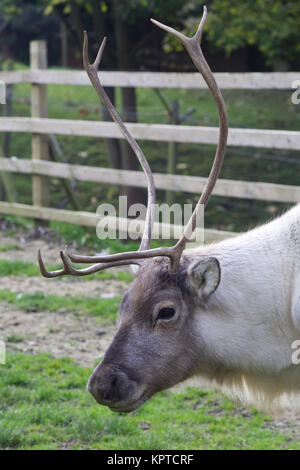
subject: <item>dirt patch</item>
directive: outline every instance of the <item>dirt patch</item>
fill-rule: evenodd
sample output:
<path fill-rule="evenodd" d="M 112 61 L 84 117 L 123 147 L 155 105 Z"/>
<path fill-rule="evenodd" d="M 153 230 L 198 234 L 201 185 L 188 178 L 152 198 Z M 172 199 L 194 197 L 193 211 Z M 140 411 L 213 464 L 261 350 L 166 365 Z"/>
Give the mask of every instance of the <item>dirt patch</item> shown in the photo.
<path fill-rule="evenodd" d="M 25 312 L 10 304 L 0 303 L 0 339 L 6 340 L 7 348 L 31 353 L 46 352 L 56 357 L 71 357 L 80 365 L 91 368 L 99 358 L 103 356 L 112 339 L 116 329 L 114 325 L 101 326 L 92 316 L 78 314 L 70 312 Z M 128 287 L 127 283 L 113 279 L 88 280 L 88 278 L 66 277 L 54 279 L 46 279 L 41 276 L 27 276 L 8 276 L 0 278 L 0 289 L 6 289 L 23 294 L 43 293 L 47 295 L 54 295 L 72 297 L 100 298 L 122 296 Z M 14 247 L 5 251 L 0 251 L 0 259 L 37 263 L 37 251 L 41 249 L 45 263 L 53 266 L 60 263 L 59 251 L 64 247 L 64 243 L 59 240 L 47 229 L 43 238 L 35 238 L 35 234 L 20 232 L 13 236 L 7 236 L 5 230 L 0 230 L 0 246 L 10 246 Z M 85 249 L 73 250 L 77 252 L 86 253 Z M 7 342 L 7 337 L 17 341 Z M 118 267 L 114 271 L 119 271 Z"/>
<path fill-rule="evenodd" d="M 20 248 L 18 249 L 13 249 L 6 251 L 0 252 L 0 259 L 3 259 L 12 261 L 21 261 L 33 263 L 37 263 L 37 254 L 39 249 L 42 251 L 44 262 L 53 266 L 53 265 L 61 263 L 59 255 L 59 250 L 63 249 L 64 245 L 57 242 L 49 242 L 41 239 L 35 240 L 28 240 L 22 236 L 7 237 L 0 230 L 0 244 L 2 245 L 19 244 Z"/>
<path fill-rule="evenodd" d="M 31 353 L 46 352 L 56 357 L 70 356 L 79 364 L 86 367 L 92 367 L 99 358 L 103 356 L 113 337 L 116 327 L 112 325 L 101 326 L 92 316 L 78 314 L 70 312 L 25 312 L 10 304 L 0 303 L 0 339 L 6 340 L 7 348 Z M 90 280 L 87 278 L 65 277 L 54 279 L 46 279 L 41 276 L 9 276 L 0 278 L 0 289 L 6 289 L 23 294 L 43 293 L 47 295 L 54 295 L 72 297 L 102 298 L 119 296 L 123 295 L 128 287 L 127 283 L 113 279 Z M 41 249 L 45 263 L 52 265 L 60 263 L 59 250 L 64 247 L 63 243 L 55 238 L 49 230 L 45 230 L 45 236 L 36 239 L 35 234 L 21 232 L 13 236 L 8 236 L 4 230 L 0 230 L 0 246 L 10 246 L 14 247 L 6 251 L 0 251 L 0 259 L 37 263 L 37 251 Z M 17 341 L 7 342 L 7 337 Z M 85 249 L 81 249 L 80 253 L 86 253 Z M 18 244 L 20 249 L 14 248 Z"/>
<path fill-rule="evenodd" d="M 291 440 L 296 441 L 300 441 L 300 416 L 295 416 L 295 413 L 291 410 L 286 409 L 283 413 L 282 417 L 269 421 L 264 424 L 264 428 L 272 429 L 277 431 L 288 435 Z"/>
<path fill-rule="evenodd" d="M 45 352 L 57 357 L 72 357 L 80 366 L 92 367 L 103 355 L 109 345 L 116 330 L 115 325 L 100 326 L 94 318 L 87 315 L 81 316 L 71 313 L 44 312 L 34 313 L 27 313 L 4 303 L 0 303 L 0 339 L 6 341 L 7 349 L 31 353 Z M 7 341 L 10 338 L 14 340 L 11 342 Z"/>
<path fill-rule="evenodd" d="M 0 277 L 0 289 L 8 289 L 12 291 L 24 294 L 44 293 L 46 295 L 55 295 L 71 297 L 77 297 L 100 298 L 120 296 L 124 294 L 128 287 L 127 283 L 113 279 L 105 280 L 107 279 L 89 280 L 80 278 L 68 277 L 62 278 L 46 279 L 40 276 L 35 277 L 19 276 Z"/>

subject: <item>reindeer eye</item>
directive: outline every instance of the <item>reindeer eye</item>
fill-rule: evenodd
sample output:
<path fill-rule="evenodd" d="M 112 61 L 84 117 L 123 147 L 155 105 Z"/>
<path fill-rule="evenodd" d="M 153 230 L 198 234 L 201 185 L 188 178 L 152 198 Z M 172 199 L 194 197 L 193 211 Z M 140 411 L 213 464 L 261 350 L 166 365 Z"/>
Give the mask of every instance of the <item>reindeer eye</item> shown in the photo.
<path fill-rule="evenodd" d="M 157 318 L 157 320 L 168 320 L 174 317 L 175 313 L 175 309 L 171 307 L 164 307 L 160 309 Z"/>

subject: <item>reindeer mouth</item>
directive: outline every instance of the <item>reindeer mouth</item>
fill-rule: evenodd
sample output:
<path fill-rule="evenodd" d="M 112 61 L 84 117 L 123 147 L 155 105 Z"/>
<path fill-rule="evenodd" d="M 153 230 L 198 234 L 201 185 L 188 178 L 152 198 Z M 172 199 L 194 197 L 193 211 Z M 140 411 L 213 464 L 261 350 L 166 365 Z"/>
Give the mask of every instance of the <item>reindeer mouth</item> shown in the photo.
<path fill-rule="evenodd" d="M 136 410 L 142 406 L 145 402 L 149 400 L 149 398 L 153 395 L 150 393 L 144 392 L 138 399 L 133 401 L 133 402 L 128 403 L 109 405 L 108 407 L 111 411 L 116 412 L 128 413 Z"/>

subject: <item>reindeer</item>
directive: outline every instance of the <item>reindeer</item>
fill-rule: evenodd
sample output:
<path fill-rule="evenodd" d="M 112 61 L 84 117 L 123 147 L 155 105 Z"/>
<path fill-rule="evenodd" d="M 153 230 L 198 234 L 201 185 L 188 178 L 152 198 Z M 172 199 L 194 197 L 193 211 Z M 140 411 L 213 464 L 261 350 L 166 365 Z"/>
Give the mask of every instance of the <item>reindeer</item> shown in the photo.
<path fill-rule="evenodd" d="M 41 273 L 49 278 L 65 275 L 83 276 L 111 267 L 130 265 L 135 267 L 136 276 L 122 299 L 117 332 L 102 361 L 95 369 L 88 382 L 88 389 L 99 404 L 108 406 L 111 410 L 127 412 L 138 408 L 155 393 L 168 388 L 190 377 L 199 375 L 233 390 L 238 394 L 242 391 L 246 402 L 250 391 L 259 399 L 269 402 L 285 393 L 294 394 L 300 392 L 300 368 L 292 362 L 292 343 L 300 337 L 300 204 L 281 217 L 251 231 L 211 245 L 186 250 L 186 244 L 194 230 L 201 205 L 206 205 L 219 175 L 224 157 L 228 130 L 228 124 L 225 106 L 221 93 L 201 50 L 200 43 L 207 12 L 205 8 L 196 34 L 191 38 L 154 20 L 150 20 L 156 25 L 179 39 L 185 47 L 195 66 L 206 82 L 216 103 L 219 115 L 219 140 L 213 165 L 205 188 L 179 241 L 172 247 L 150 248 L 155 190 L 152 173 L 143 152 L 126 128 L 100 83 L 97 71 L 105 45 L 105 37 L 93 65 L 88 62 L 88 38 L 84 32 L 83 58 L 84 66 L 93 86 L 136 155 L 146 175 L 148 184 L 148 203 L 145 227 L 138 251 L 96 256 L 73 255 L 66 250 L 60 253 L 64 269 L 50 272 L 46 270 L 39 251 L 38 257 Z M 77 269 L 70 262 L 92 264 L 87 268 Z"/>

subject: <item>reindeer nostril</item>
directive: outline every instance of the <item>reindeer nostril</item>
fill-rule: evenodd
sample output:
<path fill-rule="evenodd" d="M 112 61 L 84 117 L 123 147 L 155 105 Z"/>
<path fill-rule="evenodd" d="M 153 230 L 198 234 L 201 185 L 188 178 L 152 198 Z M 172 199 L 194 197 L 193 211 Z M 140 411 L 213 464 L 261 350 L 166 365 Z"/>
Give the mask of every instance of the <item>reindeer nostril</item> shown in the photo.
<path fill-rule="evenodd" d="M 122 384 L 117 375 L 114 375 L 113 377 L 104 384 L 100 384 L 98 387 L 98 391 L 100 392 L 100 396 L 102 396 L 102 399 L 106 401 L 110 401 L 117 400 L 120 398 L 120 389 Z"/>
<path fill-rule="evenodd" d="M 111 385 L 111 388 L 115 388 L 117 384 L 117 378 L 115 378 L 117 377 L 113 378 Z"/>
<path fill-rule="evenodd" d="M 106 401 L 110 400 L 110 390 L 107 390 L 107 391 L 103 393 L 103 399 Z"/>
<path fill-rule="evenodd" d="M 137 384 L 137 381 L 130 377 L 126 371 L 121 370 L 115 371 L 99 369 L 94 372 L 89 381 L 88 389 L 98 403 L 111 406 L 126 399 L 127 400 L 131 391 L 134 391 Z"/>

